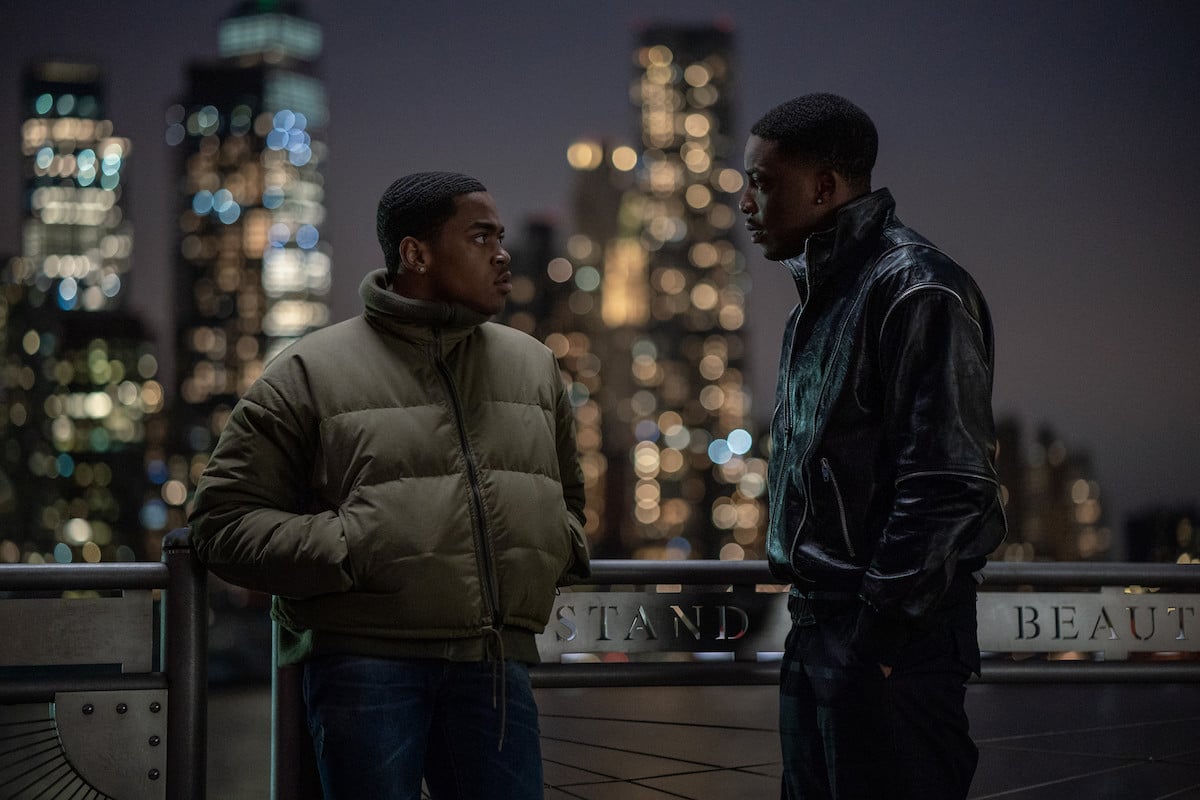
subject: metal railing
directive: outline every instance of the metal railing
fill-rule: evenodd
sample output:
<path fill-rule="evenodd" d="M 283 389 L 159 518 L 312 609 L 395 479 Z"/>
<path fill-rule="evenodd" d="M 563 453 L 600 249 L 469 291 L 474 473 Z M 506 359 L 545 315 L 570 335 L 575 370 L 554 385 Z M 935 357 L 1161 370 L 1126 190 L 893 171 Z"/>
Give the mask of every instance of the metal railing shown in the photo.
<path fill-rule="evenodd" d="M 55 703 L 53 726 L 64 750 L 74 739 L 67 728 L 82 730 L 79 749 L 67 754 L 61 785 L 71 771 L 89 785 L 126 787 L 129 796 L 164 796 L 176 800 L 202 800 L 206 795 L 207 681 L 207 584 L 205 571 L 190 548 L 187 529 L 177 529 L 164 536 L 162 563 L 17 565 L 0 565 L 0 665 L 23 676 L 0 679 L 0 707 L 44 703 Z M 99 733 L 130 733 L 133 721 L 151 720 L 166 733 L 139 737 L 139 747 L 156 756 L 159 749 L 165 751 L 165 769 L 131 767 L 134 753 L 118 750 L 129 743 L 117 738 L 96 742 Z M 151 592 L 161 590 L 159 650 L 160 670 L 153 670 L 154 635 Z M 120 593 L 116 598 L 97 597 L 82 616 L 82 600 L 64 598 L 63 592 Z"/>
<path fill-rule="evenodd" d="M 673 685 L 768 685 L 778 682 L 778 663 L 752 659 L 748 660 L 679 662 L 581 663 L 543 663 L 533 669 L 536 686 L 550 688 Z M 998 586 L 1040 589 L 1053 587 L 1088 588 L 1133 586 L 1200 591 L 1200 566 L 1148 563 L 1040 562 L 992 562 L 983 571 L 984 583 L 979 595 L 981 614 L 1001 595 L 990 590 Z M 1037 682 L 1155 682 L 1200 681 L 1200 661 L 1048 660 L 1022 653 L 1020 658 L 985 658 L 978 682 L 992 683 Z M 778 584 L 765 562 L 661 561 L 594 560 L 591 584 L 608 586 L 745 587 Z M 1190 650 L 1200 648 L 1200 619 L 1194 619 Z M 773 636 L 780 649 L 786 629 L 776 629 Z M 1200 596 L 1190 608 L 1200 607 Z"/>
<path fill-rule="evenodd" d="M 534 686 L 542 689 L 598 687 L 736 685 L 770 685 L 778 682 L 779 663 L 771 660 L 695 660 L 610 663 L 545 663 L 531 669 Z M 780 588 L 764 562 L 593 560 L 590 584 L 562 592 L 559 605 L 595 586 L 652 588 L 641 593 L 645 598 L 673 597 L 658 591 L 661 586 L 680 592 L 706 586 L 713 596 L 731 596 L 728 590 L 771 585 Z M 1200 591 L 1200 568 L 1178 565 L 1098 563 L 1020 563 L 996 562 L 984 569 L 985 587 L 1005 586 L 1018 588 L 1136 586 Z M 311 742 L 304 720 L 300 666 L 275 667 L 273 675 L 271 798 L 303 800 L 319 800 L 320 792 Z M 1088 682 L 1200 682 L 1200 661 L 1088 661 L 1029 658 L 1022 660 L 986 659 L 979 681 L 999 683 Z M 774 607 L 777 620 L 786 595 L 777 591 L 762 604 L 767 611 Z M 981 608 L 999 595 L 986 590 L 979 593 Z M 1036 595 L 1032 592 L 1020 594 L 1025 599 Z M 712 648 L 712 640 L 699 647 Z"/>
<path fill-rule="evenodd" d="M 163 542 L 163 564 L 0 565 L 0 593 L 58 593 L 91 590 L 130 593 L 164 590 L 159 641 L 161 670 L 152 670 L 139 655 L 124 655 L 128 641 L 146 648 L 146 631 L 126 630 L 128 617 L 116 613 L 114 627 L 91 632 L 77 624 L 79 600 L 39 598 L 36 612 L 59 622 L 16 637 L 14 617 L 0 613 L 0 632 L 6 645 L 0 665 L 100 664 L 123 661 L 123 671 L 71 672 L 69 676 L 47 673 L 0 681 L 0 705 L 53 702 L 67 694 L 153 692 L 170 693 L 165 739 L 166 769 L 158 790 L 171 798 L 202 800 L 206 793 L 207 584 L 204 571 L 191 549 L 185 529 L 170 532 Z M 602 560 L 593 562 L 591 583 L 563 593 L 560 605 L 600 587 L 650 602 L 680 597 L 737 598 L 757 597 L 757 613 L 778 620 L 784 597 L 764 562 L 661 562 Z M 532 670 L 535 687 L 544 688 L 633 686 L 770 685 L 778 681 L 778 663 L 734 651 L 748 628 L 730 634 L 722 617 L 718 640 L 734 660 L 631 661 L 623 663 L 544 663 Z M 1160 590 L 1200 591 L 1200 567 L 1177 565 L 1094 563 L 991 563 L 985 570 L 985 590 L 980 592 L 981 610 L 1001 598 L 1033 602 L 1041 589 L 1069 587 L 1084 599 L 1098 595 L 1076 591 L 1083 588 L 1141 586 Z M 271 797 L 303 800 L 320 796 L 310 738 L 304 720 L 300 667 L 279 665 L 276 659 L 272 683 Z M 1166 683 L 1200 681 L 1200 661 L 1091 660 L 1053 661 L 1035 657 L 1022 660 L 986 658 L 981 682 L 1153 681 Z M 1197 594 L 1159 595 L 1169 602 L 1183 650 L 1196 650 Z M 1126 599 L 1133 639 L 1150 639 L 1139 627 L 1139 605 Z M 701 640 L 700 611 L 691 627 L 676 606 L 678 618 Z M 996 586 L 1021 588 L 1022 592 L 1005 595 L 990 590 Z M 699 653 L 713 650 L 713 640 L 690 646 Z M 1116 624 L 1105 616 L 1111 638 L 1117 638 Z M 1020 625 L 1035 626 L 1033 618 L 1017 615 Z M 114 654 L 97 655 L 99 646 L 113 648 Z M 0 598 L 0 609 L 14 602 Z M 1056 625 L 1072 620 L 1055 616 Z"/>

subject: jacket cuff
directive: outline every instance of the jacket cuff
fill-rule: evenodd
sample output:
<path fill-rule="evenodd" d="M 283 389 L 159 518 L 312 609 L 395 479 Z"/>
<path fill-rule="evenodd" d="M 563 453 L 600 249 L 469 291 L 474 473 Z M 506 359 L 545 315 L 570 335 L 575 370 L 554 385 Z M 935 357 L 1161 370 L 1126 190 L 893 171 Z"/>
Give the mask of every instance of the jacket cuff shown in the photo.
<path fill-rule="evenodd" d="M 851 651 L 859 657 L 863 663 L 893 666 L 900 651 L 910 638 L 910 632 L 908 626 L 900 620 L 886 618 L 867 603 L 863 603 L 859 612 L 850 644 Z"/>

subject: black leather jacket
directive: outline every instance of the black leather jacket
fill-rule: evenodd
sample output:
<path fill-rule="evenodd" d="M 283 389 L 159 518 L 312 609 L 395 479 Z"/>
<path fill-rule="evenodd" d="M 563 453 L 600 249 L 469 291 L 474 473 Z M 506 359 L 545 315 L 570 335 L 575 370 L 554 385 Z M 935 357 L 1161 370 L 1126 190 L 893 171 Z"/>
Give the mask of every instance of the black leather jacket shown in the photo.
<path fill-rule="evenodd" d="M 793 273 L 801 297 L 786 326 L 772 429 L 768 555 L 774 574 L 801 589 L 853 592 L 892 629 L 891 634 L 863 633 L 880 640 L 864 647 L 878 655 L 905 637 L 900 629 L 928 615 L 946 594 L 956 573 L 977 570 L 1006 533 L 994 462 L 996 441 L 991 406 L 994 353 L 990 315 L 977 285 L 957 263 L 895 217 L 892 195 L 882 188 L 840 208 L 834 229 L 809 236 L 804 255 L 784 262 Z"/>

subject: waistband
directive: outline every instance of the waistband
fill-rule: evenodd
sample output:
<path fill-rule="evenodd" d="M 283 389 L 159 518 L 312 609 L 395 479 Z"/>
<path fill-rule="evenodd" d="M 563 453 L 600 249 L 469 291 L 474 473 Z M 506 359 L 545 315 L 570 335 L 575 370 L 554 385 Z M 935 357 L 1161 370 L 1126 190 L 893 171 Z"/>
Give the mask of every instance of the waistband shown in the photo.
<path fill-rule="evenodd" d="M 858 589 L 853 590 L 838 588 L 815 588 L 810 584 L 792 585 L 789 591 L 789 605 L 795 600 L 801 600 L 834 606 L 856 604 L 860 602 Z M 962 568 L 966 564 L 960 563 L 959 568 L 943 596 L 939 601 L 938 607 L 951 606 L 963 601 L 974 598 L 977 587 L 983 581 L 980 572 Z"/>

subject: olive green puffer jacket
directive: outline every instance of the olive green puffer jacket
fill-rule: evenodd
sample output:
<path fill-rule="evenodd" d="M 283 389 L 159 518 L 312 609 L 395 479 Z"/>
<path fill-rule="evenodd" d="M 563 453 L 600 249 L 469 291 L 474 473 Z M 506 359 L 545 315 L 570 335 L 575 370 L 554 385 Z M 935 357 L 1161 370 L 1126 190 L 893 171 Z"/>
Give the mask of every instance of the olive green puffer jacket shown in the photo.
<path fill-rule="evenodd" d="M 511 657 L 536 660 L 533 636 L 545 627 L 557 585 L 589 575 L 582 525 L 584 494 L 576 450 L 572 412 L 553 354 L 536 340 L 460 307 L 406 299 L 388 289 L 382 269 L 362 282 L 366 314 L 309 334 L 273 360 L 235 408 L 200 482 L 190 520 L 196 551 L 211 571 L 232 583 L 276 595 L 272 613 L 285 629 L 284 663 L 327 652 L 478 660 L 496 654 L 490 643 L 500 639 Z"/>

